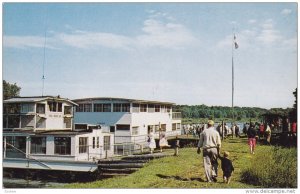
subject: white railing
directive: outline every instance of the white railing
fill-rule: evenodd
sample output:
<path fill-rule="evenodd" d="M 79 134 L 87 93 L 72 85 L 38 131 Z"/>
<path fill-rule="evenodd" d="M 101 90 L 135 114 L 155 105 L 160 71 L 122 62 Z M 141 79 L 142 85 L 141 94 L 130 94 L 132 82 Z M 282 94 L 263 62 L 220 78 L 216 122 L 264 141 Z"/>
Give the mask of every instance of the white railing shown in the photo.
<path fill-rule="evenodd" d="M 75 159 L 78 161 L 96 161 L 96 160 L 109 158 L 123 156 L 131 155 L 139 153 L 143 153 L 145 146 L 146 145 L 134 143 L 123 143 L 121 144 L 114 144 L 105 146 L 101 146 L 93 148 L 91 145 L 84 146 L 80 146 L 82 150 L 86 150 L 86 152 L 78 154 Z M 76 146 L 76 150 L 79 150 L 79 146 Z M 82 149 L 85 147 L 87 149 Z"/>

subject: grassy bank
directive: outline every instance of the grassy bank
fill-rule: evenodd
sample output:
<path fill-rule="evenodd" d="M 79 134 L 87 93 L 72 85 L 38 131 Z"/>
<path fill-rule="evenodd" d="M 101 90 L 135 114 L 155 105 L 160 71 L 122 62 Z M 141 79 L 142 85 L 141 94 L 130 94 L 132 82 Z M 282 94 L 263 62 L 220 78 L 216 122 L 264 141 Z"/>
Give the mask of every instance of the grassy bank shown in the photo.
<path fill-rule="evenodd" d="M 296 148 L 287 149 L 287 148 L 283 149 L 279 147 L 265 147 L 265 149 L 260 149 L 255 158 L 251 160 L 251 164 L 242 174 L 242 178 L 243 182 L 251 183 L 255 185 L 260 185 L 267 188 L 297 188 L 297 152 Z"/>
<path fill-rule="evenodd" d="M 265 151 L 272 149 L 265 145 L 257 146 L 256 155 L 249 154 L 247 140 L 243 138 L 241 139 L 227 139 L 223 141 L 222 151 L 226 150 L 230 152 L 230 157 L 232 160 L 236 171 L 233 174 L 232 181 L 228 186 L 222 182 L 222 171 L 219 169 L 218 183 L 209 183 L 205 182 L 205 177 L 203 167 L 203 159 L 202 154 L 200 155 L 196 154 L 196 148 L 181 148 L 178 157 L 172 156 L 151 161 L 144 167 L 138 171 L 125 177 L 117 177 L 104 180 L 101 180 L 89 183 L 75 183 L 66 185 L 65 188 L 258 188 L 263 187 L 263 185 L 245 181 L 244 174 L 249 168 L 253 162 L 260 153 L 265 154 Z M 168 152 L 173 152 L 173 150 L 165 150 Z M 297 162 L 297 157 L 293 159 Z M 293 174 L 292 176 L 297 176 Z"/>

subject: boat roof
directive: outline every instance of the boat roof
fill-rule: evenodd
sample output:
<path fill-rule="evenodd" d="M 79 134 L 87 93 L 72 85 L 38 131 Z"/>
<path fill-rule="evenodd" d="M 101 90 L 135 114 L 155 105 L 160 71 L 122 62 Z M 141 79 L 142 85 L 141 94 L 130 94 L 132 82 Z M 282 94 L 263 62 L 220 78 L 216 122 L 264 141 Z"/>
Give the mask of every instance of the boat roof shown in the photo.
<path fill-rule="evenodd" d="M 82 134 L 91 133 L 91 131 L 79 131 L 63 130 L 49 130 L 45 131 L 36 131 L 35 134 L 38 135 L 75 135 Z"/>
<path fill-rule="evenodd" d="M 135 103 L 147 103 L 156 104 L 160 104 L 175 105 L 175 103 L 169 102 L 156 101 L 148 100 L 133 99 L 125 98 L 108 97 L 90 97 L 92 98 L 87 98 L 73 99 L 72 101 L 76 102 L 87 101 L 105 100 L 112 101 L 125 101 Z"/>
<path fill-rule="evenodd" d="M 12 131 L 5 131 L 3 135 L 16 134 L 22 134 L 39 135 L 77 135 L 91 133 L 91 131 L 81 131 L 63 130 L 38 130 L 34 132 L 33 130 L 16 130 Z"/>
<path fill-rule="evenodd" d="M 48 100 L 50 100 L 63 101 L 68 102 L 74 105 L 79 106 L 76 103 L 66 98 L 62 98 L 59 96 L 31 96 L 29 97 L 16 97 L 8 99 L 3 101 L 5 103 L 15 103 L 32 102 L 30 103 L 40 102 Z"/>

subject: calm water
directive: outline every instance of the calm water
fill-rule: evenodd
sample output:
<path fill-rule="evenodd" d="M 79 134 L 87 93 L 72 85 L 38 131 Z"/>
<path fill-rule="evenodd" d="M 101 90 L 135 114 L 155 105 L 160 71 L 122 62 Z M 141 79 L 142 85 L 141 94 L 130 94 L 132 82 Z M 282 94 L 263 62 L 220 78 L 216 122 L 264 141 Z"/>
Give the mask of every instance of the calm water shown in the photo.
<path fill-rule="evenodd" d="M 3 188 L 47 188 L 56 187 L 60 188 L 65 184 L 63 183 L 51 182 L 43 181 L 27 180 L 23 179 L 11 178 L 7 178 L 3 177 Z"/>

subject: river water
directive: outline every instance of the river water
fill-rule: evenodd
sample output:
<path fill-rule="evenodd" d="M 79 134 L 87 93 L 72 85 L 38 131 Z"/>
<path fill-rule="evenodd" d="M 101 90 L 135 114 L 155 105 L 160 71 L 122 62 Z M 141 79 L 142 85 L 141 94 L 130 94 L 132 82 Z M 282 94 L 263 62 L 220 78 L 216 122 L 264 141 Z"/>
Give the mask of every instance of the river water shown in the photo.
<path fill-rule="evenodd" d="M 63 188 L 61 187 L 66 184 L 62 183 L 44 181 L 28 180 L 16 178 L 7 178 L 3 177 L 3 188 L 52 188 L 50 187 Z"/>

